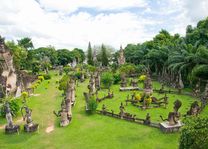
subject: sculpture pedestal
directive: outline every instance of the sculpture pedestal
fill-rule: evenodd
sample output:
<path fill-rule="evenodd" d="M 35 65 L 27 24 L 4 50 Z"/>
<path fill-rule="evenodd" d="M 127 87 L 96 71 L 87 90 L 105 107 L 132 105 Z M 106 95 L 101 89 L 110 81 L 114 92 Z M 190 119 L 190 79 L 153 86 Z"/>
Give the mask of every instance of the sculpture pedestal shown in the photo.
<path fill-rule="evenodd" d="M 161 131 L 165 133 L 169 133 L 178 132 L 179 130 L 183 125 L 184 124 L 180 121 L 178 121 L 178 123 L 174 125 L 169 125 L 169 122 L 164 122 L 160 123 L 160 127 Z"/>
<path fill-rule="evenodd" d="M 8 126 L 7 124 L 5 127 L 5 132 L 6 134 L 19 133 L 20 127 L 19 125 L 13 125 L 13 127 Z"/>
<path fill-rule="evenodd" d="M 27 132 L 34 132 L 38 130 L 39 126 L 39 124 L 34 124 L 30 125 L 26 124 L 24 126 L 24 131 Z"/>
<path fill-rule="evenodd" d="M 68 119 L 60 122 L 60 126 L 62 127 L 66 127 L 65 126 L 69 125 L 69 124 L 71 121 L 72 117 L 69 117 Z"/>

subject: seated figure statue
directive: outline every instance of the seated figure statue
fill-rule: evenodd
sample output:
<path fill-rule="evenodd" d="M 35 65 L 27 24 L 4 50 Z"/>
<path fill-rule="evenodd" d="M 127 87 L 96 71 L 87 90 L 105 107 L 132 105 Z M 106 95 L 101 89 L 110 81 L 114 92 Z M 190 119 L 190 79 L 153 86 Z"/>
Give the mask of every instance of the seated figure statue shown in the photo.
<path fill-rule="evenodd" d="M 4 106 L 6 115 L 7 125 L 5 127 L 5 133 L 9 133 L 7 134 L 11 133 L 15 133 L 15 132 L 19 133 L 20 126 L 19 125 L 15 125 L 13 124 L 12 115 L 14 115 L 14 114 L 10 108 L 10 106 L 8 102 L 6 102 L 5 107 Z"/>

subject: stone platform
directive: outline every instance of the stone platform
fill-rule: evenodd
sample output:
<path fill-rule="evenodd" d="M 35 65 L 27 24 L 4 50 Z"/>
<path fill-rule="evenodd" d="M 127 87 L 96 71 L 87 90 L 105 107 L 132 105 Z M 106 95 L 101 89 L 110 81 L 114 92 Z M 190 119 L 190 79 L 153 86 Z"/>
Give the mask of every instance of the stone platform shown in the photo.
<path fill-rule="evenodd" d="M 141 88 L 137 87 L 120 87 L 120 91 L 128 91 L 139 90 L 143 90 Z"/>
<path fill-rule="evenodd" d="M 178 121 L 178 123 L 174 125 L 169 125 L 169 122 L 164 122 L 160 123 L 160 127 L 161 131 L 165 133 L 169 133 L 178 132 L 179 130 L 183 125 L 184 124 L 180 121 Z"/>
<path fill-rule="evenodd" d="M 24 131 L 27 132 L 34 132 L 38 130 L 39 129 L 39 125 L 38 124 L 34 124 L 30 126 L 27 124 L 25 124 L 24 127 Z"/>
<path fill-rule="evenodd" d="M 20 126 L 18 125 L 13 125 L 13 127 L 9 127 L 7 124 L 5 127 L 5 133 L 8 134 L 18 133 L 19 135 Z"/>

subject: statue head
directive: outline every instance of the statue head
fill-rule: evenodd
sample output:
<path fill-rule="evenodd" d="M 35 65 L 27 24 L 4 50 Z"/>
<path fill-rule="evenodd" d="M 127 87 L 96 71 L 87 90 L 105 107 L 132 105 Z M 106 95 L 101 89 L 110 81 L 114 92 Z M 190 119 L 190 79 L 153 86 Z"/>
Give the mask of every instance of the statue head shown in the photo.
<path fill-rule="evenodd" d="M 179 108 L 181 107 L 182 103 L 181 101 L 177 99 L 174 103 L 174 111 L 177 112 L 178 112 Z"/>

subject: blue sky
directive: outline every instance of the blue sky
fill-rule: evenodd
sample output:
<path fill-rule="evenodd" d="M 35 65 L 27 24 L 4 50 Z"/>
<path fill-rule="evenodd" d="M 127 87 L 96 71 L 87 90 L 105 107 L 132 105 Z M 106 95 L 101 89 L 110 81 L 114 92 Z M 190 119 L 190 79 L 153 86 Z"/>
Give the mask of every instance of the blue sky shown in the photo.
<path fill-rule="evenodd" d="M 8 40 L 16 40 L 26 36 L 31 37 L 36 47 L 52 45 L 58 48 L 67 48 L 71 50 L 76 47 L 86 49 L 89 41 L 91 41 L 92 45 L 99 45 L 103 43 L 112 46 L 117 50 L 122 44 L 124 48 L 129 43 L 140 43 L 151 39 L 162 29 L 166 29 L 172 34 L 178 33 L 184 36 L 186 27 L 189 24 L 195 26 L 198 21 L 208 16 L 208 0 L 126 0 L 49 0 L 0 0 L 1 3 L 0 8 L 0 35 L 5 37 Z"/>

